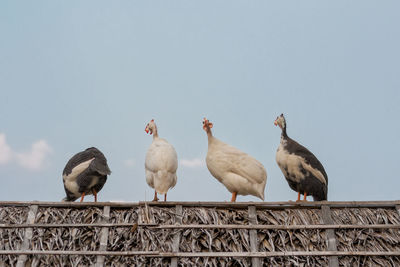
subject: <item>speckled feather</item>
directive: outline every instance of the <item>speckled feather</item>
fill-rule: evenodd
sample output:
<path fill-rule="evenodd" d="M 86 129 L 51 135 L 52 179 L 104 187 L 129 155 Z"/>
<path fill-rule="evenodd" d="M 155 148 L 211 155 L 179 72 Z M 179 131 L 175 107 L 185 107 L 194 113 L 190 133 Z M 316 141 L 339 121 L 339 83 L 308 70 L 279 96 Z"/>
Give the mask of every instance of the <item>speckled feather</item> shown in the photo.
<path fill-rule="evenodd" d="M 92 147 L 78 153 L 71 158 L 66 165 L 63 172 L 63 181 L 67 197 L 63 200 L 70 201 L 75 201 L 82 193 L 91 194 L 93 189 L 98 192 L 102 189 L 107 179 L 107 175 L 112 174 L 107 164 L 107 161 L 104 155 L 96 148 Z M 75 170 L 77 173 L 72 174 Z M 77 168 L 81 168 L 78 171 Z"/>

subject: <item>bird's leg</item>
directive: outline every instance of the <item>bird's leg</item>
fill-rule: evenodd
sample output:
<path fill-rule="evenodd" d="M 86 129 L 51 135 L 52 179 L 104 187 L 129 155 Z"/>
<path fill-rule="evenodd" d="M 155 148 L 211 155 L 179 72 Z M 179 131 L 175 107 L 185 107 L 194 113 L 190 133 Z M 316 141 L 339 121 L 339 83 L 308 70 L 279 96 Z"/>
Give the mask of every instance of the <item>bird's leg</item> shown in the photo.
<path fill-rule="evenodd" d="M 95 202 L 97 202 L 97 193 L 94 188 L 93 190 L 92 188 L 92 194 L 93 192 Z"/>
<path fill-rule="evenodd" d="M 164 202 L 168 201 L 167 200 L 167 193 L 165 193 L 164 198 Z"/>
<path fill-rule="evenodd" d="M 153 201 L 158 201 L 159 200 L 157 196 L 157 191 L 155 191 L 155 193 Z"/>
<path fill-rule="evenodd" d="M 236 201 L 237 193 L 238 192 L 234 192 L 233 191 L 232 196 L 231 202 L 235 202 Z"/>
<path fill-rule="evenodd" d="M 80 202 L 83 202 L 85 196 L 85 192 L 83 192 L 81 196 L 81 198 Z"/>
<path fill-rule="evenodd" d="M 298 193 L 298 197 L 296 201 L 297 202 L 301 201 L 301 195 L 299 191 Z"/>
<path fill-rule="evenodd" d="M 307 198 L 306 200 L 307 196 L 307 192 L 304 192 L 304 197 L 303 201 L 307 201 Z"/>

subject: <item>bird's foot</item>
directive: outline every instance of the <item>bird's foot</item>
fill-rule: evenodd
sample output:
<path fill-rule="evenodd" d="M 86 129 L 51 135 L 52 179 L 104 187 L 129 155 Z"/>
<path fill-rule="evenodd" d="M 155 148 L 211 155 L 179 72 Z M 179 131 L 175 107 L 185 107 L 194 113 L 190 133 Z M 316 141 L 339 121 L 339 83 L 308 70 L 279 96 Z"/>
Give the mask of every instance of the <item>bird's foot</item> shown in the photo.
<path fill-rule="evenodd" d="M 153 200 L 151 201 L 156 202 L 159 200 L 157 195 L 157 191 L 155 191 Z"/>
<path fill-rule="evenodd" d="M 232 195 L 231 202 L 236 202 L 237 192 L 233 192 Z"/>

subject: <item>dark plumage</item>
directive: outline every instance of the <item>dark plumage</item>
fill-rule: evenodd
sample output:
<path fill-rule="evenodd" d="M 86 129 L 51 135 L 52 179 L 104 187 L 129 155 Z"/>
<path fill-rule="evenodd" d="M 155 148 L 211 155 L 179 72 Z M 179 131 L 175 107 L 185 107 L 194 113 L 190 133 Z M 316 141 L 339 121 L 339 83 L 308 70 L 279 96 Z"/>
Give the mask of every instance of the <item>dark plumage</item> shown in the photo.
<path fill-rule="evenodd" d="M 277 117 L 274 123 L 279 126 L 282 130 L 280 145 L 276 154 L 276 160 L 284 175 L 291 189 L 298 192 L 298 202 L 300 199 L 300 194 L 303 194 L 306 201 L 306 195 L 312 195 L 315 201 L 327 200 L 328 181 L 328 177 L 320 161 L 309 150 L 292 139 L 287 135 L 286 128 L 286 122 L 283 114 Z"/>
<path fill-rule="evenodd" d="M 111 172 L 107 164 L 107 160 L 101 151 L 94 147 L 92 147 L 78 153 L 71 158 L 66 165 L 63 171 L 63 180 L 66 196 L 62 201 L 74 201 L 80 197 L 82 202 L 86 194 L 93 194 L 97 203 L 97 194 L 103 187 L 107 179 L 107 177 Z"/>

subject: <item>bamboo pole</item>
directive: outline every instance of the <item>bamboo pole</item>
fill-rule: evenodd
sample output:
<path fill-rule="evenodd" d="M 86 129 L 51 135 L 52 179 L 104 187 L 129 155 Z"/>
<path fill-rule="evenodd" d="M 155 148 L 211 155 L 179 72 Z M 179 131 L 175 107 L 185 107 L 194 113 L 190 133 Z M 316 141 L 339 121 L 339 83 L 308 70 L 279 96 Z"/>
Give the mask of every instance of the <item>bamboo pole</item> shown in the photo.
<path fill-rule="evenodd" d="M 256 257 L 260 258 L 265 257 L 286 257 L 309 256 L 318 256 L 316 257 L 332 256 L 400 256 L 400 251 L 301 251 L 257 252 L 170 252 L 148 251 L 73 251 L 51 250 L 0 250 L 0 255 L 71 255 L 90 256 L 94 255 L 115 256 L 137 256 L 160 257 L 164 258 L 177 257 L 187 258 L 196 257 Z"/>
<path fill-rule="evenodd" d="M 250 238 L 250 248 L 251 252 L 258 252 L 259 250 L 257 234 L 257 230 L 253 229 L 252 228 L 249 232 Z M 256 211 L 256 207 L 254 206 L 249 206 L 248 208 L 249 224 L 252 225 L 256 225 L 258 224 Z M 255 267 L 260 267 L 261 265 L 260 259 L 258 258 L 252 258 L 252 266 Z"/>
<path fill-rule="evenodd" d="M 327 246 L 329 251 L 337 251 L 337 244 L 336 240 L 335 231 L 334 229 L 326 229 Z M 334 222 L 331 216 L 330 207 L 328 206 L 322 206 L 321 208 L 323 221 L 326 224 L 332 225 Z M 337 267 L 339 266 L 338 257 L 336 256 L 330 256 L 329 259 L 329 267 Z"/>
<path fill-rule="evenodd" d="M 113 208 L 129 208 L 143 206 L 145 205 L 163 207 L 174 207 L 177 205 L 181 205 L 184 207 L 190 207 L 235 208 L 247 209 L 249 205 L 258 207 L 256 208 L 275 209 L 300 208 L 312 208 L 319 209 L 322 205 L 326 205 L 332 208 L 393 208 L 397 205 L 400 205 L 400 200 L 395 200 L 393 201 L 326 201 L 304 202 L 223 202 L 141 202 L 81 202 L 50 202 L 32 201 L 28 202 L 14 201 L 0 201 L 0 207 L 2 206 L 25 207 L 33 205 L 37 205 L 40 207 L 81 208 L 94 207 L 100 207 L 109 206 Z"/>
<path fill-rule="evenodd" d="M 26 228 L 25 231 L 24 235 L 24 239 L 21 248 L 23 250 L 27 250 L 30 248 L 30 244 L 33 234 L 33 229 L 31 228 Z M 38 205 L 32 205 L 29 210 L 26 222 L 31 225 L 34 223 L 38 209 Z M 27 256 L 25 255 L 20 255 L 17 262 L 16 266 L 19 267 L 24 267 L 27 260 Z"/>
<path fill-rule="evenodd" d="M 181 232 L 179 231 L 175 233 L 173 240 L 173 248 L 172 246 L 173 252 L 179 252 L 179 247 L 181 235 Z M 180 224 L 182 224 L 182 205 L 177 205 L 176 208 L 175 223 L 179 225 Z M 172 257 L 171 260 L 171 267 L 177 267 L 178 265 L 178 257 Z"/>
<path fill-rule="evenodd" d="M 101 230 L 100 242 L 99 251 L 106 251 L 108 242 L 109 228 L 107 227 L 103 227 Z M 110 206 L 104 206 L 103 213 L 103 223 L 105 223 L 109 222 L 110 214 Z M 103 255 L 97 255 L 95 267 L 100 267 L 104 266 L 104 262 L 105 258 Z"/>
<path fill-rule="evenodd" d="M 198 229 L 244 229 L 267 230 L 313 230 L 336 229 L 400 229 L 400 224 L 370 224 L 366 225 L 352 224 L 336 224 L 330 225 L 331 224 L 322 225 L 320 224 L 310 225 L 243 225 L 227 224 L 223 225 L 211 224 L 191 224 L 181 225 L 177 224 L 173 225 L 160 225 L 152 223 L 147 224 L 138 224 L 138 227 L 144 227 L 154 229 L 191 229 L 189 228 Z M 0 229 L 3 228 L 74 228 L 97 227 L 131 227 L 136 223 L 94 223 L 60 224 L 31 224 L 0 224 Z"/>

